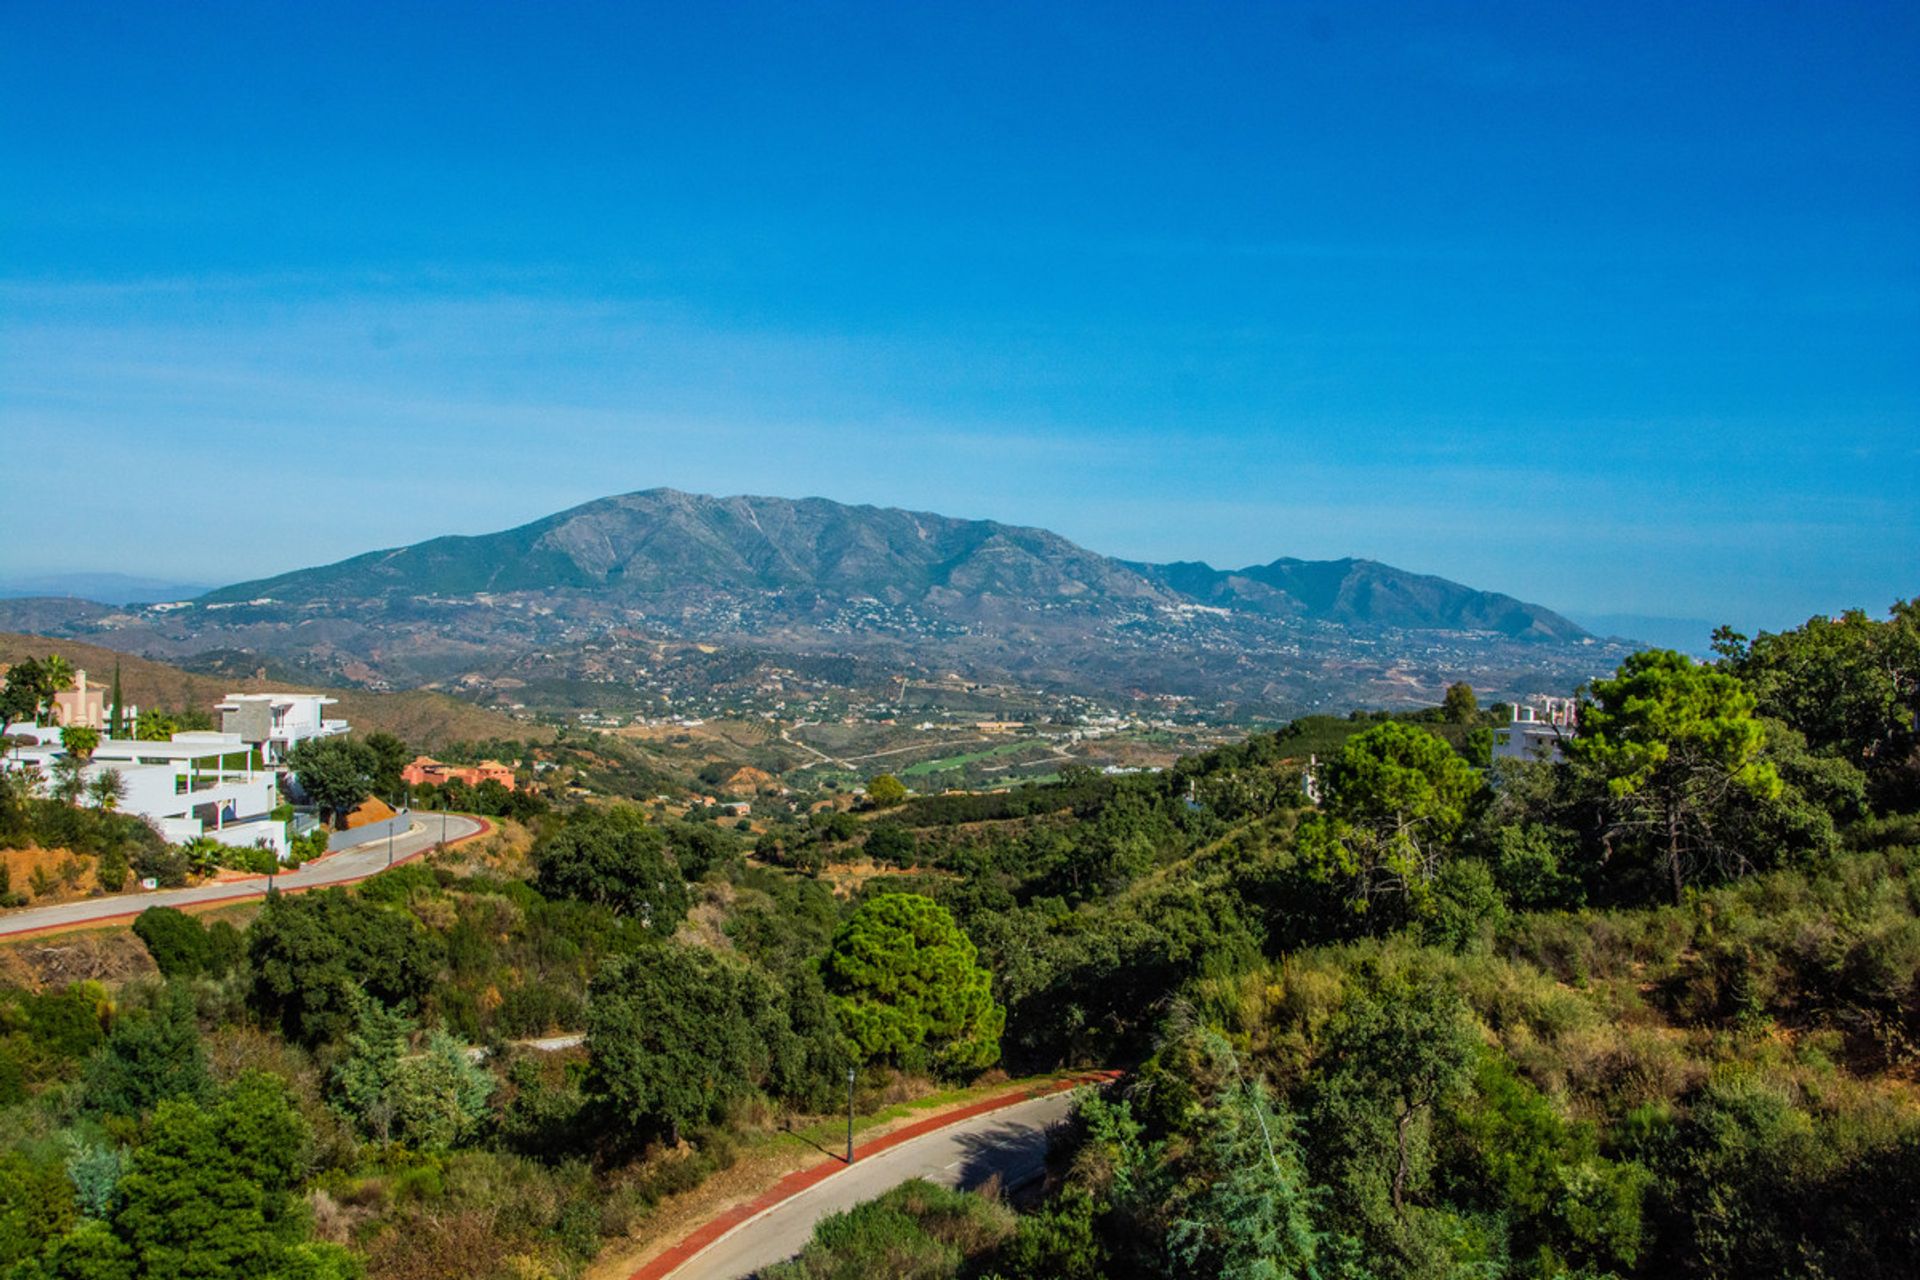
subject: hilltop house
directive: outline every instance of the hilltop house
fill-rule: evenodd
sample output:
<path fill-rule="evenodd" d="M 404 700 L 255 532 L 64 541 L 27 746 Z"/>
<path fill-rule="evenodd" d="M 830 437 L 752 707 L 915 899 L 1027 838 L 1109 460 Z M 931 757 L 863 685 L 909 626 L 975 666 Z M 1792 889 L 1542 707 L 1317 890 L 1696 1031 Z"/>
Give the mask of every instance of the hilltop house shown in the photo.
<path fill-rule="evenodd" d="M 1494 758 L 1563 763 L 1566 758 L 1564 746 L 1577 733 L 1578 713 L 1575 699 L 1547 697 L 1538 700 L 1538 705 L 1523 703 L 1514 706 L 1514 720 L 1493 730 L 1494 740 L 1492 754 Z"/>
<path fill-rule="evenodd" d="M 509 790 L 516 790 L 516 783 L 512 768 L 496 760 L 488 759 L 475 766 L 461 766 L 444 763 L 422 754 L 403 769 L 401 778 L 409 786 L 443 786 L 450 782 L 458 781 L 470 787 L 477 787 L 484 781 L 496 781 Z"/>
<path fill-rule="evenodd" d="M 337 700 L 317 694 L 295 693 L 228 694 L 216 707 L 221 717 L 221 732 L 238 735 L 248 746 L 261 748 L 263 762 L 269 765 L 283 764 L 289 751 L 301 741 L 347 733 L 350 726 L 346 720 L 324 718 L 324 708 Z"/>

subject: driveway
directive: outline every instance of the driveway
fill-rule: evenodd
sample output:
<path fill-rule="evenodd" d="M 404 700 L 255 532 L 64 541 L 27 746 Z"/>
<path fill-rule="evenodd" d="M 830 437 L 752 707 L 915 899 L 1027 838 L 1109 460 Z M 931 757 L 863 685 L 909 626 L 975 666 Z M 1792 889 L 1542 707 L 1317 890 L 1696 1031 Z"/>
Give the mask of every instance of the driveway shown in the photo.
<path fill-rule="evenodd" d="M 0 938 L 94 926 L 133 917 L 152 906 L 184 907 L 265 897 L 269 881 L 262 877 L 224 881 L 188 888 L 122 894 L 0 913 Z M 457 814 L 417 813 L 407 833 L 394 836 L 390 850 L 386 838 L 326 855 L 294 871 L 277 875 L 273 880 L 280 891 L 289 892 L 358 881 L 424 853 L 442 841 L 451 844 L 492 830 L 486 820 Z"/>

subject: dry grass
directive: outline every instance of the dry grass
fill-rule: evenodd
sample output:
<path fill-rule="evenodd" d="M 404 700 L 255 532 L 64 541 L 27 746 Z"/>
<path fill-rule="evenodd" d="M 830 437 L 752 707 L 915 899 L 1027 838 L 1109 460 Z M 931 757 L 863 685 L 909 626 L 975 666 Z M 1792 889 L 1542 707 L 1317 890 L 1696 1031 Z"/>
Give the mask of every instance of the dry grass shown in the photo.
<path fill-rule="evenodd" d="M 85 898 L 97 892 L 99 887 L 95 873 L 95 858 L 88 854 L 77 854 L 63 848 L 46 849 L 31 847 L 0 850 L 0 864 L 6 867 L 13 892 L 28 896 L 32 905 L 46 905 Z"/>

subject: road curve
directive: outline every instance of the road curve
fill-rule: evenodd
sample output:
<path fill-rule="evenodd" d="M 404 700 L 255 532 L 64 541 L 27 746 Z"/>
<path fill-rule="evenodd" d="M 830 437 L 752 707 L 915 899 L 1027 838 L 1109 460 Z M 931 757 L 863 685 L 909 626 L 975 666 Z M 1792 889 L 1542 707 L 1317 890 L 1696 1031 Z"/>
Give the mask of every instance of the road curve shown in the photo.
<path fill-rule="evenodd" d="M 263 877 L 213 883 L 188 888 L 114 895 L 0 913 L 0 939 L 89 927 L 130 919 L 151 906 L 179 907 L 241 901 L 266 896 L 268 881 Z M 330 854 L 274 878 L 277 889 L 288 892 L 348 883 L 370 877 L 389 866 L 389 843 L 383 839 Z M 391 866 L 407 861 L 443 842 L 451 844 L 483 834 L 493 829 L 485 819 L 458 814 L 416 813 L 410 830 L 392 840 Z"/>
<path fill-rule="evenodd" d="M 676 1267 L 666 1270 L 643 1266 L 633 1280 L 737 1280 L 799 1253 L 822 1218 L 880 1196 L 899 1183 L 918 1177 L 953 1187 L 974 1188 L 997 1175 L 1004 1186 L 1018 1186 L 1042 1172 L 1051 1126 L 1067 1117 L 1072 1107 L 1072 1092 L 1058 1092 L 967 1118 L 871 1155 L 858 1153 L 855 1162 L 755 1214 Z"/>

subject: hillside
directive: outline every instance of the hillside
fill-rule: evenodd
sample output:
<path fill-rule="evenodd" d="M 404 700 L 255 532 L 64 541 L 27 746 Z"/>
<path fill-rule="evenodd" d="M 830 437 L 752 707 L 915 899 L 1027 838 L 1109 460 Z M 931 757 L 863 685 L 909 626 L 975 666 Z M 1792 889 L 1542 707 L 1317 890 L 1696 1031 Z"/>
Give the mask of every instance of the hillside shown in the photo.
<path fill-rule="evenodd" d="M 294 685 L 252 678 L 226 678 L 201 675 L 99 646 L 73 640 L 0 632 L 0 666 L 57 652 L 103 687 L 111 680 L 116 663 L 120 669 L 123 697 L 129 705 L 208 710 L 226 693 L 276 690 L 322 692 L 338 700 L 332 714 L 344 718 L 361 731 L 386 731 L 423 750 L 436 750 L 448 742 L 496 739 L 550 740 L 553 731 L 428 690 L 388 693 Z"/>

